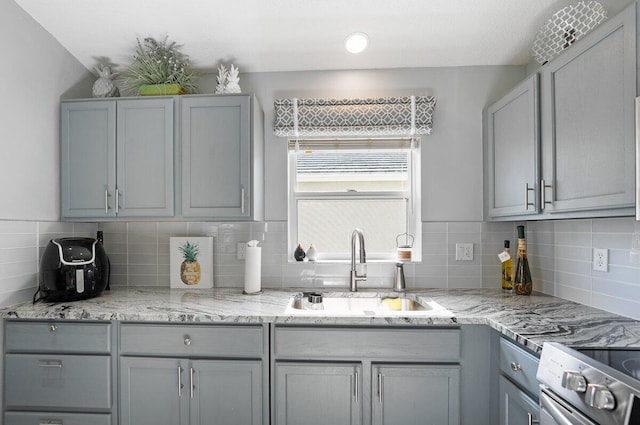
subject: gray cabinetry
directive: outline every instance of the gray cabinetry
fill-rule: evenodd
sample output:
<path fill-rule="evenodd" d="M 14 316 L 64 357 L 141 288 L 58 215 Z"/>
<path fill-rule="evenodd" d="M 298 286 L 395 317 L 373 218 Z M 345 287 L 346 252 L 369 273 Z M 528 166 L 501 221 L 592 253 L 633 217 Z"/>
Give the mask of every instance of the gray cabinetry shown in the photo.
<path fill-rule="evenodd" d="M 500 409 L 500 425 L 519 425 L 532 424 L 537 420 L 539 408 L 537 402 L 506 378 L 502 376 L 499 379 Z"/>
<path fill-rule="evenodd" d="M 63 420 L 67 423 L 108 424 L 117 422 L 112 414 L 115 407 L 115 387 L 112 383 L 115 361 L 111 352 L 112 327 L 110 323 L 95 323 L 64 321 L 5 321 L 4 388 L 5 424 L 27 424 L 58 423 Z M 100 336 L 94 339 L 93 334 Z"/>
<path fill-rule="evenodd" d="M 174 179 L 173 170 L 173 98 L 154 98 L 147 99 L 88 101 L 66 101 L 61 104 L 61 216 L 66 218 L 165 217 L 174 216 L 173 183 Z"/>
<path fill-rule="evenodd" d="M 380 424 L 384 423 L 407 424 L 427 418 L 435 425 L 460 424 L 460 328 L 384 327 L 333 327 L 275 326 L 273 339 L 274 367 L 274 394 L 272 398 L 272 423 L 279 425 L 301 423 Z M 315 405 L 318 400 L 322 409 Z"/>
<path fill-rule="evenodd" d="M 525 80 L 499 101 L 486 109 L 487 128 L 486 149 L 487 171 L 487 210 L 489 218 L 513 215 L 535 214 L 539 212 L 539 203 L 537 199 L 539 175 L 539 119 L 538 96 L 538 75 L 535 74 Z"/>
<path fill-rule="evenodd" d="M 267 414 L 266 408 L 268 397 L 265 387 L 266 359 L 267 354 L 266 343 L 262 326 L 212 326 L 196 325 L 180 326 L 137 323 L 123 323 L 120 329 L 120 395 L 121 405 L 120 424 L 125 425 L 164 424 L 168 425 L 205 424 L 255 425 L 262 424 Z"/>
<path fill-rule="evenodd" d="M 391 425 L 412 424 L 418 421 L 424 421 L 434 425 L 459 423 L 460 408 L 459 403 L 459 366 L 454 366 L 409 364 L 411 365 L 374 365 L 372 375 L 374 388 L 373 413 L 372 423 L 376 425 Z"/>
<path fill-rule="evenodd" d="M 295 362 L 276 363 L 275 369 L 276 395 L 276 414 L 275 423 L 286 425 L 302 424 L 313 425 L 336 424 L 353 425 L 362 424 L 362 397 L 366 396 L 362 391 L 362 365 L 358 363 L 337 364 L 333 363 Z"/>
<path fill-rule="evenodd" d="M 500 372 L 498 389 L 499 393 L 500 424 L 503 425 L 532 423 L 539 418 L 539 410 L 537 402 L 539 387 L 536 375 L 539 359 L 522 348 L 504 338 L 500 338 L 499 347 L 499 366 Z"/>
<path fill-rule="evenodd" d="M 263 168 L 262 162 L 263 136 L 263 123 L 262 112 L 254 95 L 226 95 L 224 96 L 183 96 L 181 101 L 182 209 L 182 215 L 188 218 L 249 220 L 258 220 L 262 218 Z"/>
<path fill-rule="evenodd" d="M 634 151 L 635 135 L 634 104 L 637 91 L 636 84 L 636 4 L 634 3 L 622 13 L 606 21 L 598 28 L 541 69 L 542 151 L 542 178 L 545 183 L 543 210 L 550 213 L 633 207 L 635 195 L 635 176 Z"/>

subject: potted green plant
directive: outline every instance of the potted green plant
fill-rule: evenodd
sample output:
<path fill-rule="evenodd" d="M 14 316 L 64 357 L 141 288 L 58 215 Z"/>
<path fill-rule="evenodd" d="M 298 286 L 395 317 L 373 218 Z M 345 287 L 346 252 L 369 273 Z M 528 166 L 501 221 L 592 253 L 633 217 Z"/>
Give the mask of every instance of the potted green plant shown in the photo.
<path fill-rule="evenodd" d="M 170 95 L 197 92 L 196 75 L 189 67 L 189 58 L 180 52 L 176 43 L 165 38 L 159 41 L 151 37 L 147 37 L 142 40 L 137 39 L 136 53 L 133 57 L 133 62 L 123 76 L 123 87 L 128 91 L 135 92 L 141 95 Z"/>

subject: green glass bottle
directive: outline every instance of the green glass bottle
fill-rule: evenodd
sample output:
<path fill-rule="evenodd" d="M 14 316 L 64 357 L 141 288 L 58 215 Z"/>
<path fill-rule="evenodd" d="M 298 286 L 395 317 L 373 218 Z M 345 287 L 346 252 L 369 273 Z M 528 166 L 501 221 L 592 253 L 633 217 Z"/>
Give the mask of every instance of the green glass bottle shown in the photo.
<path fill-rule="evenodd" d="M 515 294 L 520 295 L 530 295 L 532 292 L 532 280 L 527 255 L 525 235 L 524 226 L 517 226 L 518 240 L 518 245 L 516 259 L 516 266 L 515 275 L 513 283 L 513 289 Z"/>

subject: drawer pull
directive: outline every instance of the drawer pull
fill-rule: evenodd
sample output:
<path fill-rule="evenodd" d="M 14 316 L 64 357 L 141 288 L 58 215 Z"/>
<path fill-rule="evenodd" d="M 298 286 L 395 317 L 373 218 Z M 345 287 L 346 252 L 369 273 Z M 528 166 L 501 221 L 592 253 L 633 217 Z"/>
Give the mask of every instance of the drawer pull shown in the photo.
<path fill-rule="evenodd" d="M 62 367 L 63 366 L 61 361 L 39 361 L 39 367 L 48 368 L 57 368 L 61 369 Z"/>
<path fill-rule="evenodd" d="M 38 422 L 39 425 L 63 425 L 63 421 L 62 420 L 54 419 L 49 420 L 45 419 Z"/>
<path fill-rule="evenodd" d="M 515 362 L 511 362 L 510 365 L 511 370 L 515 372 L 521 371 L 522 369 L 521 365 L 520 364 Z"/>
<path fill-rule="evenodd" d="M 55 332 L 58 328 L 59 327 L 55 324 L 50 324 L 48 329 L 51 333 Z"/>
<path fill-rule="evenodd" d="M 184 345 L 189 346 L 191 345 L 192 340 L 189 335 L 186 335 L 184 339 Z"/>

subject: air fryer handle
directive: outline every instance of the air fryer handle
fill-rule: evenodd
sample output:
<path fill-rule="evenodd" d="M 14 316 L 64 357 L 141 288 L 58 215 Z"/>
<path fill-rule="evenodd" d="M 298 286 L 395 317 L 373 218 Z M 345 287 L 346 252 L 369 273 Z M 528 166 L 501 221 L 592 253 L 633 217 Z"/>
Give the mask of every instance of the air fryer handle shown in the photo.
<path fill-rule="evenodd" d="M 107 256 L 107 271 L 106 269 L 107 277 L 107 283 L 105 289 L 106 290 L 110 290 L 110 260 Z"/>

